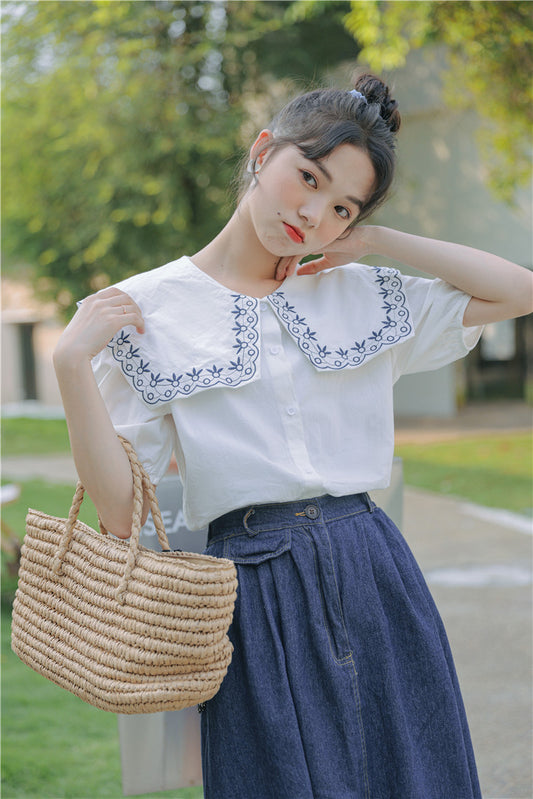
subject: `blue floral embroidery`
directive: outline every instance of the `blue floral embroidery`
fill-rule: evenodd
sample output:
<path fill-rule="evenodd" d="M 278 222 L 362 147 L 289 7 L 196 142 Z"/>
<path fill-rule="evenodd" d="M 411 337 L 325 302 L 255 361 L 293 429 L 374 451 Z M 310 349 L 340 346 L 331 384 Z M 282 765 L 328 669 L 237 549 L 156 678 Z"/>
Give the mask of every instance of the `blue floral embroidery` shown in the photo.
<path fill-rule="evenodd" d="M 187 372 L 166 376 L 155 370 L 154 364 L 140 356 L 140 349 L 132 339 L 132 334 L 121 331 L 108 345 L 115 359 L 119 362 L 123 372 L 148 405 L 171 401 L 178 395 L 187 396 L 195 391 L 219 385 L 233 387 L 249 381 L 256 375 L 259 352 L 259 340 L 258 299 L 240 294 L 232 294 L 234 325 L 232 329 L 234 336 L 232 348 L 235 352 L 235 360 L 220 364 L 190 366 Z M 360 342 L 354 340 L 334 350 L 329 342 L 318 342 L 318 333 L 309 326 L 305 317 L 299 315 L 280 289 L 269 296 L 268 300 L 284 325 L 302 351 L 318 369 L 338 370 L 359 365 L 386 346 L 390 346 L 409 336 L 412 330 L 406 298 L 403 289 L 401 276 L 396 270 L 375 267 L 375 278 L 383 304 L 380 309 L 385 313 L 378 329 L 372 331 Z"/>
<path fill-rule="evenodd" d="M 122 331 L 113 338 L 108 345 L 114 357 L 120 364 L 123 372 L 143 398 L 146 403 L 152 405 L 174 399 L 178 395 L 190 395 L 193 391 L 218 385 L 227 386 L 236 386 L 251 379 L 255 374 L 259 351 L 258 347 L 259 329 L 257 309 L 258 300 L 241 294 L 231 295 L 235 304 L 232 310 L 236 323 L 232 330 L 235 334 L 233 347 L 238 357 L 228 365 L 220 365 L 214 364 L 210 367 L 195 367 L 183 374 L 174 373 L 167 377 L 153 371 L 150 363 L 139 356 L 139 348 L 135 348 L 131 341 L 131 334 Z"/>
<path fill-rule="evenodd" d="M 408 337 L 412 331 L 406 299 L 403 289 L 401 275 L 395 270 L 375 267 L 375 280 L 379 287 L 379 294 L 385 299 L 381 309 L 385 312 L 380 329 L 374 330 L 360 342 L 354 341 L 350 347 L 345 349 L 341 347 L 333 352 L 331 346 L 317 341 L 317 334 L 311 330 L 304 318 L 298 316 L 293 307 L 286 301 L 283 291 L 278 290 L 268 298 L 270 302 L 300 348 L 317 368 L 335 370 L 362 364 L 366 359 L 380 351 L 383 347 L 398 343 L 402 339 Z"/>

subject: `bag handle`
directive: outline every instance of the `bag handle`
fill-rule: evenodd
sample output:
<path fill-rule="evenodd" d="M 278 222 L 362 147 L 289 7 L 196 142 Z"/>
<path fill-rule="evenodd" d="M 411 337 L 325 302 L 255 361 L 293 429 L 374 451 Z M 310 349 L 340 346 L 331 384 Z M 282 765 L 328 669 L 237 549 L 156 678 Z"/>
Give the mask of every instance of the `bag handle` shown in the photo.
<path fill-rule="evenodd" d="M 129 580 L 134 569 L 139 546 L 144 493 L 148 496 L 153 519 L 159 542 L 163 550 L 170 550 L 169 544 L 158 502 L 152 483 L 138 459 L 136 452 L 130 442 L 118 434 L 120 441 L 129 459 L 133 480 L 133 506 L 131 535 L 129 541 L 129 551 L 124 574 L 117 589 L 116 598 L 118 602 L 123 603 Z M 63 561 L 71 541 L 85 492 L 84 486 L 78 481 L 63 534 L 53 562 L 53 570 L 55 574 L 60 575 Z M 108 532 L 99 518 L 100 532 L 106 536 Z"/>

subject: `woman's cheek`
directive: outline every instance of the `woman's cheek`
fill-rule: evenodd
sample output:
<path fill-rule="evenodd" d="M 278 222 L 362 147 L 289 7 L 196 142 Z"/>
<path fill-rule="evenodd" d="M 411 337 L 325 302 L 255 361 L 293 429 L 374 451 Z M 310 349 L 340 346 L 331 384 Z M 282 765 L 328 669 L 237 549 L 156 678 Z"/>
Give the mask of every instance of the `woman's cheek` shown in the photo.
<path fill-rule="evenodd" d="M 322 246 L 324 250 L 331 246 L 345 231 L 345 227 L 337 225 L 331 225 L 326 232 L 325 230 L 324 242 Z"/>
<path fill-rule="evenodd" d="M 287 182 L 281 194 L 281 200 L 286 208 L 294 209 L 297 213 L 304 202 L 301 194 L 300 187 L 293 182 Z"/>

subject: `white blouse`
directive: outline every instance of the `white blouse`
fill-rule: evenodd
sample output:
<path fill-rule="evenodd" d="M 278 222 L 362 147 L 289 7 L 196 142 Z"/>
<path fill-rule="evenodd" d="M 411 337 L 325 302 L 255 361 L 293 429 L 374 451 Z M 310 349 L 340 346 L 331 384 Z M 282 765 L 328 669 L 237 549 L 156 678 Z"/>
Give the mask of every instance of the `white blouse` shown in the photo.
<path fill-rule="evenodd" d="M 394 269 L 351 264 L 307 276 L 292 275 L 279 289 L 261 300 L 228 289 L 197 268 L 187 256 L 116 284 L 136 301 L 143 313 L 147 330 L 140 336 L 131 325 L 120 332 L 92 362 L 97 381 L 116 430 L 132 442 L 152 481 L 157 484 L 167 469 L 174 450 L 183 484 L 183 507 L 186 525 L 196 531 L 230 510 L 254 503 L 282 502 L 328 494 L 339 496 L 388 486 L 394 449 L 392 386 L 404 373 L 435 369 L 465 355 L 477 343 L 482 328 L 464 328 L 461 320 L 470 297 L 441 280 L 404 276 Z"/>

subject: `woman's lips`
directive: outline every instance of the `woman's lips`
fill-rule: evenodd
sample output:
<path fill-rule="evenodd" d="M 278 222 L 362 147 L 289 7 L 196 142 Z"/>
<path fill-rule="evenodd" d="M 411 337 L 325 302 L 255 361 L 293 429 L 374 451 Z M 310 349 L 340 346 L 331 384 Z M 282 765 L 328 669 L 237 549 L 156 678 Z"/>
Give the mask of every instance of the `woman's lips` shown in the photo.
<path fill-rule="evenodd" d="M 287 233 L 292 240 L 297 243 L 303 243 L 305 239 L 303 232 L 298 228 L 292 226 L 284 222 L 283 224 Z"/>

